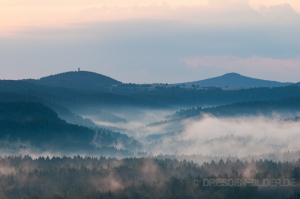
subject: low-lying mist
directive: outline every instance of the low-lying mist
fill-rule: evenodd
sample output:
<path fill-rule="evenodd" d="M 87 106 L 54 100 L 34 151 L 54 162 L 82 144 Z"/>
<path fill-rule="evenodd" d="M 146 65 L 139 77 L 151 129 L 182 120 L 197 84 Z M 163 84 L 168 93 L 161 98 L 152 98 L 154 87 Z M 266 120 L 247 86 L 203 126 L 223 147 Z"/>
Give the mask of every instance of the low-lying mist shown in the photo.
<path fill-rule="evenodd" d="M 116 114 L 128 120 L 124 123 L 110 123 L 99 121 L 95 121 L 96 123 L 121 129 L 120 132 L 132 136 L 144 145 L 144 151 L 149 154 L 158 155 L 162 154 L 175 155 L 190 155 L 199 154 L 207 156 L 227 156 L 236 157 L 256 156 L 275 153 L 282 153 L 290 151 L 299 151 L 300 133 L 300 125 L 299 121 L 289 120 L 284 120 L 280 114 L 275 114 L 271 117 L 259 116 L 225 117 L 217 117 L 209 115 L 203 115 L 187 119 L 172 120 L 167 121 L 166 116 L 172 113 L 173 110 L 166 111 L 152 110 L 139 110 L 139 112 L 129 111 L 125 114 Z"/>
<path fill-rule="evenodd" d="M 134 108 L 126 107 L 128 108 L 112 109 L 108 108 L 100 113 L 102 117 L 97 117 L 97 110 L 93 114 L 85 113 L 84 117 L 92 119 L 94 123 L 98 124 L 100 128 L 95 130 L 96 133 L 93 140 L 88 143 L 94 150 L 82 150 L 74 151 L 66 147 L 67 151 L 61 151 L 36 148 L 28 141 L 24 140 L 12 143 L 5 140 L 1 141 L 1 155 L 30 155 L 35 158 L 42 156 L 73 156 L 78 154 L 82 156 L 130 157 L 169 155 L 179 157 L 197 155 L 207 160 L 208 156 L 212 158 L 217 157 L 222 158 L 226 157 L 245 158 L 249 156 L 259 158 L 264 156 L 270 157 L 274 154 L 272 159 L 281 160 L 287 159 L 282 154 L 293 151 L 296 156 L 300 150 L 300 121 L 291 119 L 287 120 L 285 115 L 279 113 L 268 116 L 257 115 L 247 116 L 232 116 L 228 117 L 214 116 L 208 114 L 204 114 L 186 118 L 175 118 L 169 117 L 177 110 L 173 109 L 150 109 Z M 100 118 L 104 118 L 106 113 L 109 113 L 109 118 L 105 121 Z M 290 117 L 299 116 L 298 115 L 290 115 Z M 113 118 L 118 118 L 115 122 Z"/>
<path fill-rule="evenodd" d="M 291 121 L 284 121 L 278 118 L 254 117 L 222 118 L 218 118 L 209 116 L 205 116 L 199 120 L 185 120 L 180 123 L 184 126 L 182 132 L 169 136 L 163 137 L 158 141 L 151 145 L 152 151 L 155 155 L 160 153 L 169 154 L 187 154 L 185 155 L 200 154 L 214 156 L 235 156 L 242 157 L 250 155 L 256 155 L 281 152 L 290 151 L 295 151 L 300 150 L 299 142 L 300 140 L 300 133 L 299 122 Z"/>
<path fill-rule="evenodd" d="M 149 109 L 139 108 L 125 107 L 127 108 L 113 109 L 114 110 L 108 109 L 100 113 L 106 112 L 111 114 L 109 115 L 113 115 L 118 118 L 123 118 L 127 121 L 111 120 L 101 120 L 98 116 L 97 118 L 97 113 L 92 113 L 92 116 L 88 112 L 84 113 L 84 117 L 93 120 L 93 122 L 101 127 L 106 128 L 123 133 L 129 136 L 132 136 L 136 138 L 141 138 L 156 132 L 160 133 L 162 129 L 158 126 L 157 130 L 152 129 L 156 127 L 150 128 L 149 124 L 159 121 L 166 120 L 166 116 L 173 113 L 178 109 Z"/>

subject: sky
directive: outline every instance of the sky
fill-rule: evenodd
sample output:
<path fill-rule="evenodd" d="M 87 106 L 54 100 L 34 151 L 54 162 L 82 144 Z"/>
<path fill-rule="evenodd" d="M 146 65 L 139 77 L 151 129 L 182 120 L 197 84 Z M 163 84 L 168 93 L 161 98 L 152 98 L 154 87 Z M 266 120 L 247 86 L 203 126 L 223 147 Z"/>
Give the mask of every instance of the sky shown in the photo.
<path fill-rule="evenodd" d="M 300 82 L 300 16 L 300 0 L 167 0 L 163 1 L 141 0 L 50 0 L 0 0 L 0 79 L 14 79 L 37 78 L 68 71 L 81 70 L 92 71 L 109 76 L 125 83 L 176 83 L 199 80 L 234 72 L 247 76 L 285 82 Z"/>

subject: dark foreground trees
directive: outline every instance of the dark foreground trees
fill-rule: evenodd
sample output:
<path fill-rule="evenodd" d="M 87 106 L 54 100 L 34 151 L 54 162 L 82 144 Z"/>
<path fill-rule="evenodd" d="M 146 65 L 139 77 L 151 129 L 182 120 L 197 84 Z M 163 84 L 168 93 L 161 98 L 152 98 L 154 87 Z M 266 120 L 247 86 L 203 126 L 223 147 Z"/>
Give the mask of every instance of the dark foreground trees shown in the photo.
<path fill-rule="evenodd" d="M 288 162 L 276 162 L 264 160 L 256 161 L 252 160 L 247 162 L 229 160 L 216 162 L 206 163 L 199 165 L 192 162 L 167 159 L 161 160 L 153 158 L 132 158 L 119 160 L 112 158 L 97 158 L 76 156 L 72 158 L 68 157 L 39 158 L 33 159 L 29 156 L 22 157 L 20 156 L 14 157 L 10 156 L 0 158 L 0 198 L 88 198 L 182 198 L 186 199 L 201 198 L 228 198 L 232 199 L 237 198 L 247 198 L 251 199 L 262 198 L 299 198 L 299 193 L 300 189 L 299 182 L 300 161 Z M 219 179 L 255 179 L 259 180 L 266 179 L 294 179 L 296 186 L 255 186 L 248 184 L 245 186 L 218 186 L 203 184 L 204 180 L 216 180 Z"/>

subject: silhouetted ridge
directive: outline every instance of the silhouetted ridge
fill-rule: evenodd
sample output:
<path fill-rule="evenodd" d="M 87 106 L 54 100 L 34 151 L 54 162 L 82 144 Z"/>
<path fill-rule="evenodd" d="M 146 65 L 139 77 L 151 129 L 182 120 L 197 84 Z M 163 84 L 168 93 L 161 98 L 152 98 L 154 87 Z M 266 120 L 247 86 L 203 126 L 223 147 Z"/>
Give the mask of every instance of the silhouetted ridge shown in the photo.
<path fill-rule="evenodd" d="M 56 112 L 40 103 L 32 102 L 10 102 L 6 103 L 0 102 L 0 139 L 7 139 L 7 141 L 26 140 L 31 142 L 35 146 L 40 146 L 45 143 L 50 144 L 55 144 L 52 146 L 62 146 L 66 145 L 70 146 L 72 144 L 81 143 L 88 146 L 92 139 L 93 139 L 94 133 L 95 132 L 85 127 L 69 124 L 62 120 L 57 116 Z"/>
<path fill-rule="evenodd" d="M 2 141 L 16 149 L 14 143 L 19 142 L 23 143 L 24 141 L 30 143 L 30 145 L 22 146 L 26 148 L 32 146 L 42 150 L 54 150 L 73 151 L 98 152 L 114 153 L 127 154 L 131 153 L 125 149 L 134 150 L 139 149 L 143 146 L 133 138 L 126 135 L 101 128 L 96 128 L 92 129 L 82 126 L 71 124 L 59 118 L 56 112 L 39 102 L 32 102 L 18 101 L 16 102 L 0 102 L 0 150 L 3 149 Z M 115 148 L 119 143 L 122 148 Z"/>
<path fill-rule="evenodd" d="M 105 87 L 122 83 L 114 79 L 104 75 L 92 72 L 84 71 L 76 71 L 74 72 L 67 72 L 54 75 L 49 75 L 51 76 L 44 77 L 38 80 L 27 80 L 32 82 L 50 86 L 65 87 L 70 88 L 91 89 L 96 89 Z"/>
<path fill-rule="evenodd" d="M 237 73 L 228 73 L 226 74 L 221 76 L 193 82 L 181 83 L 187 86 L 191 86 L 208 87 L 220 87 L 225 88 L 223 87 L 234 88 L 244 88 L 265 87 L 279 87 L 291 85 L 291 83 L 284 83 L 273 81 L 259 79 L 247 77 L 239 74 Z"/>
<path fill-rule="evenodd" d="M 22 101 L 24 102 L 0 102 L 0 120 L 12 120 L 18 122 L 28 122 L 45 120 L 53 122 L 61 122 L 61 121 L 58 117 L 57 113 L 55 112 L 51 109 L 38 102 L 28 102 Z"/>

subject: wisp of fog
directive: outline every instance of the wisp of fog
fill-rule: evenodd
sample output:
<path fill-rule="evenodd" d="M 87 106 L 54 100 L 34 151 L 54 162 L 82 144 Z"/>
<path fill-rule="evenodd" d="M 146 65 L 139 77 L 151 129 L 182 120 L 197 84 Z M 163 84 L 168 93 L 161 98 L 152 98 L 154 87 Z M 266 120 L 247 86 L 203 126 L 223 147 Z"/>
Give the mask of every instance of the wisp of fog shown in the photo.
<path fill-rule="evenodd" d="M 291 121 L 285 121 L 276 117 L 271 118 L 263 117 L 246 117 L 224 118 L 219 118 L 206 115 L 199 120 L 191 119 L 183 120 L 181 123 L 184 127 L 182 132 L 170 137 L 171 136 L 162 137 L 160 140 L 153 143 L 151 147 L 154 154 L 173 154 L 177 155 L 182 154 L 190 155 L 194 154 L 198 154 L 214 156 L 235 156 L 242 157 L 250 155 L 258 155 L 270 153 L 292 151 L 300 150 L 300 133 L 299 122 Z"/>

